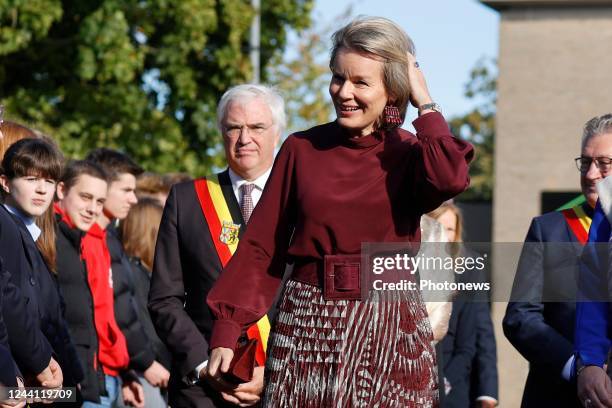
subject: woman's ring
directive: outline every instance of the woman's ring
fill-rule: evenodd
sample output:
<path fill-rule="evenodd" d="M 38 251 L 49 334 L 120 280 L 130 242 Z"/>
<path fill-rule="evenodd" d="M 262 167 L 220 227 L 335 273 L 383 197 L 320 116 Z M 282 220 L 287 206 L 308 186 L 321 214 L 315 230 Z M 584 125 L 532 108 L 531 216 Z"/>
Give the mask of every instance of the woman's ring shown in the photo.
<path fill-rule="evenodd" d="M 419 63 L 415 61 L 414 66 L 417 68 L 419 68 Z"/>
<path fill-rule="evenodd" d="M 586 398 L 585 400 L 584 398 L 583 404 L 585 408 L 588 408 L 592 406 L 592 400 L 590 398 Z"/>

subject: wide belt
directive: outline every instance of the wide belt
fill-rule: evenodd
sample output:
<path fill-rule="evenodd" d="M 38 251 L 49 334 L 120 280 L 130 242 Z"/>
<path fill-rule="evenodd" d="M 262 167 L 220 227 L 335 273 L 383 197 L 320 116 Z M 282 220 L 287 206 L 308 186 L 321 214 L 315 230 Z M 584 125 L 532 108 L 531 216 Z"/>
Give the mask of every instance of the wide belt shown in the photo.
<path fill-rule="evenodd" d="M 368 275 L 361 265 L 361 254 L 354 255 L 325 255 L 323 261 L 319 260 L 315 261 L 300 263 L 296 263 L 291 278 L 297 281 L 323 288 L 323 296 L 325 300 L 362 300 L 367 294 L 369 286 Z"/>

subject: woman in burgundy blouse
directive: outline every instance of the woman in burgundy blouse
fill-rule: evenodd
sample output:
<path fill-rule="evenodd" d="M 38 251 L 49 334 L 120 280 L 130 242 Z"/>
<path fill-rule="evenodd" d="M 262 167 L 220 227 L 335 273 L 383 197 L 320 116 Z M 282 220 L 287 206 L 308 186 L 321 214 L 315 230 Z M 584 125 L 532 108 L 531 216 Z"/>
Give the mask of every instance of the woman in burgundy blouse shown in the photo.
<path fill-rule="evenodd" d="M 437 105 L 431 100 L 424 77 L 415 60 L 413 42 L 399 26 L 384 18 L 364 18 L 355 20 L 334 34 L 330 66 L 333 74 L 329 88 L 338 120 L 289 136 L 279 152 L 265 190 L 236 253 L 206 299 L 216 318 L 210 345 L 209 375 L 216 378 L 228 369 L 236 342 L 243 330 L 264 315 L 274 300 L 287 261 L 296 265 L 281 297 L 277 319 L 268 344 L 263 405 L 283 407 L 426 407 L 437 406 L 437 379 L 431 329 L 419 291 L 366 291 L 362 299 L 359 294 L 366 281 L 361 282 L 352 258 L 360 253 L 362 242 L 420 242 L 419 217 L 464 190 L 469 185 L 468 164 L 474 153 L 470 145 L 453 137 Z M 414 121 L 416 136 L 397 127 L 403 122 L 409 102 L 419 110 L 419 118 Z"/>

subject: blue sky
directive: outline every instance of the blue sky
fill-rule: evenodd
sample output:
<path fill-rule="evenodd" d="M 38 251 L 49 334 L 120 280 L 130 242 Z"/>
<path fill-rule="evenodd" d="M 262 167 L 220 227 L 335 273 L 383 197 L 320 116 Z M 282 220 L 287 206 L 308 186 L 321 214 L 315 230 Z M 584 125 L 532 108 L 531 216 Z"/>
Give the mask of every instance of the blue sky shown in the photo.
<path fill-rule="evenodd" d="M 446 117 L 462 114 L 470 110 L 475 104 L 463 96 L 465 84 L 469 77 L 469 72 L 479 58 L 484 57 L 496 58 L 498 53 L 498 29 L 499 17 L 498 13 L 475 0 L 360 0 L 348 1 L 317 0 L 313 16 L 317 24 L 327 25 L 333 18 L 341 15 L 351 3 L 354 16 L 360 15 L 381 16 L 391 19 L 401 25 L 415 42 L 418 60 L 427 80 L 432 97 L 440 104 Z M 406 122 L 410 121 L 417 115 L 411 108 Z M 337 27 L 341 28 L 342 22 L 338 21 Z"/>

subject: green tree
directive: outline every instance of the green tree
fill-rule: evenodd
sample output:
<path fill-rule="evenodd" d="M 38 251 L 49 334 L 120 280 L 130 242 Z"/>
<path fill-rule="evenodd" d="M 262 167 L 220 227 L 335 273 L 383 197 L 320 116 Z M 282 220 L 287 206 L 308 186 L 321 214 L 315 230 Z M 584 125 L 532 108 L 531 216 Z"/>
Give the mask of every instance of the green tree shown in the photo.
<path fill-rule="evenodd" d="M 490 201 L 492 197 L 495 120 L 497 91 L 496 61 L 482 57 L 470 72 L 470 79 L 466 85 L 465 96 L 471 100 L 477 102 L 477 106 L 465 115 L 457 116 L 450 119 L 449 124 L 454 134 L 472 143 L 475 148 L 475 159 L 470 165 L 471 187 L 459 197 L 464 201 L 481 200 Z"/>
<path fill-rule="evenodd" d="M 186 171 L 196 175 L 203 174 L 222 162 L 219 134 L 215 125 L 215 107 L 222 92 L 232 85 L 250 80 L 251 74 L 248 39 L 253 10 L 246 0 L 0 0 L 0 94 L 9 116 L 26 122 L 56 137 L 67 155 L 81 157 L 90 149 L 99 146 L 119 148 L 130 154 L 148 169 L 155 171 Z M 288 30 L 303 30 L 309 26 L 313 0 L 267 0 L 261 3 L 261 64 L 264 69 L 285 50 Z"/>

